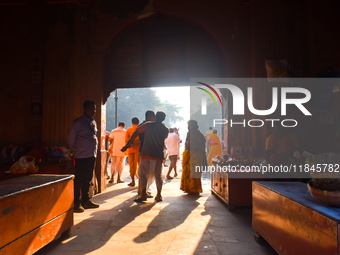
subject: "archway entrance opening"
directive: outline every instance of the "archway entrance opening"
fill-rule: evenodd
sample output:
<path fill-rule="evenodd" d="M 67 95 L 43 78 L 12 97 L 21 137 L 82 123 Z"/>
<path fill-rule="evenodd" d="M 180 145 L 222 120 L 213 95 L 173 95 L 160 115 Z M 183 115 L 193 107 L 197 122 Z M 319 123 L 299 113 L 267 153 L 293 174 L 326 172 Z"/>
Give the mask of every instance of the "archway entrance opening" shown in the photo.
<path fill-rule="evenodd" d="M 210 124 L 205 118 L 200 119 L 201 113 L 201 109 L 196 109 L 196 112 L 191 112 L 190 101 L 190 86 L 174 86 L 170 87 L 133 88 L 125 89 L 117 89 L 111 93 L 106 103 L 106 129 L 107 137 L 109 137 L 111 132 L 116 129 L 119 123 L 125 122 L 125 129 L 132 127 L 132 119 L 137 117 L 140 124 L 146 119 L 145 115 L 146 111 L 154 111 L 155 113 L 160 110 L 166 112 L 166 118 L 164 123 L 168 128 L 172 128 L 178 135 L 182 141 L 179 145 L 178 152 L 177 171 L 179 176 L 181 176 L 183 163 L 183 154 L 188 135 L 187 123 L 189 119 L 194 119 L 198 121 L 199 125 L 199 129 L 204 136 Z M 210 190 L 211 181 L 209 172 L 202 173 L 202 183 L 205 191 Z M 124 182 L 130 182 L 131 178 L 129 175 L 129 165 L 127 159 L 124 163 L 124 170 L 122 174 Z M 169 169 L 170 162 L 169 155 L 169 151 L 165 149 L 165 160 L 163 170 L 164 177 Z M 108 157 L 108 161 L 105 172 L 111 178 L 111 164 L 113 164 Z M 221 128 L 217 135 L 222 136 Z M 169 175 L 175 175 L 174 171 Z M 113 178 L 117 179 L 117 175 Z"/>
<path fill-rule="evenodd" d="M 131 123 L 131 116 L 126 113 L 116 114 L 116 121 L 112 115 L 112 111 L 109 105 L 115 104 L 115 97 L 119 98 L 117 102 L 126 104 L 121 109 L 136 115 L 143 121 L 145 111 L 150 109 L 156 111 L 164 109 L 167 113 L 168 117 L 165 123 L 170 127 L 179 127 L 183 140 L 185 139 L 187 130 L 186 123 L 190 117 L 190 107 L 181 106 L 178 110 L 171 108 L 167 110 L 164 106 L 167 98 L 170 103 L 177 100 L 176 105 L 190 102 L 189 88 L 190 84 L 190 78 L 199 77 L 225 77 L 225 68 L 223 56 L 219 47 L 212 35 L 201 27 L 194 23 L 179 17 L 162 15 L 156 15 L 139 21 L 126 29 L 118 35 L 109 47 L 104 70 L 104 90 L 103 98 L 108 99 L 105 106 L 107 115 L 103 117 L 107 122 L 107 127 L 105 131 L 109 132 L 115 127 L 117 122 L 122 121 L 119 116 L 126 116 L 125 122 L 128 128 Z M 165 97 L 158 99 L 163 104 L 152 103 L 152 99 L 144 99 L 141 103 L 137 100 L 146 93 L 150 95 L 163 88 Z M 186 87 L 188 91 L 186 98 L 180 97 L 186 93 L 180 91 Z M 176 115 L 181 116 L 180 124 L 174 122 Z M 204 134 L 206 128 L 202 126 L 201 130 Z M 140 111 L 138 115 L 133 109 Z M 172 92 L 174 97 L 170 98 Z M 141 91 L 136 92 L 137 88 Z M 128 110 L 131 105 L 132 109 Z"/>

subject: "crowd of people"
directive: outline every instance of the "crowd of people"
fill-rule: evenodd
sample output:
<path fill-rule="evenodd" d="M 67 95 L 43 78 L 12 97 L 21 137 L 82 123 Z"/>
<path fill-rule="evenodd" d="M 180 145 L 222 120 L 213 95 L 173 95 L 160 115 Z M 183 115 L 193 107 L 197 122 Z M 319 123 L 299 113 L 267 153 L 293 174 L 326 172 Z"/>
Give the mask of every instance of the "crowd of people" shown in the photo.
<path fill-rule="evenodd" d="M 108 140 L 110 144 L 108 151 L 111 161 L 109 183 L 123 183 L 122 176 L 125 159 L 127 155 L 131 181 L 128 186 L 134 187 L 138 178 L 138 192 L 139 196 L 134 202 L 143 202 L 154 196 L 148 191 L 150 185 L 155 181 L 157 189 L 157 193 L 154 199 L 157 203 L 163 200 L 162 195 L 163 177 L 162 172 L 164 161 L 168 155 L 170 162 L 169 168 L 165 177 L 171 179 L 178 176 L 177 162 L 180 157 L 180 147 L 181 139 L 177 128 L 168 128 L 164 123 L 166 116 L 165 112 L 159 110 L 156 114 L 152 111 L 146 111 L 144 120 L 141 124 L 137 117 L 132 118 L 131 122 L 132 126 L 125 130 L 125 122 L 119 122 L 117 127 L 111 131 Z M 90 200 L 89 190 L 93 175 L 98 147 L 97 132 L 97 126 L 94 118 L 96 110 L 95 102 L 88 100 L 83 103 L 83 115 L 72 122 L 68 138 L 70 147 L 73 152 L 75 163 L 74 196 L 74 212 L 82 212 L 88 208 L 98 208 L 99 205 Z M 180 190 L 190 194 L 198 194 L 202 192 L 201 173 L 195 171 L 195 166 L 206 166 L 211 163 L 211 158 L 222 154 L 221 141 L 215 129 L 205 135 L 200 132 L 197 120 L 188 120 L 188 130 L 185 142 L 182 161 L 182 172 Z M 173 178 L 170 174 L 174 171 Z"/>
<path fill-rule="evenodd" d="M 119 122 L 117 127 L 111 131 L 108 140 L 110 144 L 108 151 L 111 161 L 109 183 L 123 183 L 122 174 L 126 157 L 128 158 L 129 170 L 131 181 L 128 186 L 134 187 L 138 179 L 138 191 L 139 197 L 134 200 L 137 202 L 143 202 L 154 196 L 149 192 L 149 186 L 155 182 L 158 191 L 154 199 L 158 202 L 162 201 L 163 169 L 167 156 L 171 162 L 165 177 L 170 180 L 179 175 L 177 167 L 180 156 L 180 145 L 182 141 L 177 128 L 168 128 L 164 123 L 166 116 L 165 112 L 159 110 L 156 114 L 152 111 L 146 111 L 144 120 L 141 124 L 138 117 L 133 117 L 131 121 L 131 127 L 125 129 L 125 122 Z M 72 121 L 68 137 L 69 146 L 73 153 L 75 169 L 74 188 L 74 212 L 81 212 L 89 208 L 98 208 L 99 204 L 92 202 L 90 194 L 90 188 L 93 177 L 98 147 L 97 131 L 97 125 L 94 119 L 96 111 L 96 105 L 94 101 L 88 100 L 83 103 L 83 115 Z M 222 149 L 223 143 L 216 130 L 211 127 L 203 136 L 196 120 L 189 120 L 187 134 L 182 155 L 182 171 L 180 189 L 188 194 L 197 194 L 202 193 L 201 172 L 196 170 L 196 166 L 212 166 L 215 156 L 222 156 Z M 290 134 L 277 127 L 266 140 L 266 156 L 269 163 L 274 165 L 286 162 L 287 159 L 298 146 L 297 140 Z"/>

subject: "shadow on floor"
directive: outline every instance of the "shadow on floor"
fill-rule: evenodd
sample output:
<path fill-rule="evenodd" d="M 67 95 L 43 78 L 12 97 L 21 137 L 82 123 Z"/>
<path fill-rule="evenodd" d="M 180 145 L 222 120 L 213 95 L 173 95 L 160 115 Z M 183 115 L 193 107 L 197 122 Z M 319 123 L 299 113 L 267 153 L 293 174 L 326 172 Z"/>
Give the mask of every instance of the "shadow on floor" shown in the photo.
<path fill-rule="evenodd" d="M 153 239 L 160 234 L 168 231 L 184 223 L 188 217 L 200 204 L 196 201 L 199 196 L 188 196 L 184 195 L 179 197 L 173 197 L 167 198 L 168 205 L 162 209 L 159 213 L 149 224 L 146 231 L 140 234 L 134 238 L 134 242 L 139 243 L 148 242 Z M 173 209 L 175 203 L 176 207 L 181 210 L 179 212 Z M 173 215 L 176 217 L 171 217 Z M 182 208 L 185 207 L 185 210 Z"/>
<path fill-rule="evenodd" d="M 254 254 L 273 255 L 277 255 L 277 252 L 267 243 L 265 241 L 261 244 L 257 243 L 254 238 L 255 232 L 251 229 L 252 221 L 252 207 L 236 207 L 233 211 L 229 211 L 226 204 L 214 195 L 211 195 L 204 204 L 204 210 L 201 214 L 207 226 L 197 247 L 195 254 L 207 253 L 208 255 L 215 254 L 231 255 L 238 254 Z M 224 207 L 224 210 L 221 210 L 221 203 Z"/>

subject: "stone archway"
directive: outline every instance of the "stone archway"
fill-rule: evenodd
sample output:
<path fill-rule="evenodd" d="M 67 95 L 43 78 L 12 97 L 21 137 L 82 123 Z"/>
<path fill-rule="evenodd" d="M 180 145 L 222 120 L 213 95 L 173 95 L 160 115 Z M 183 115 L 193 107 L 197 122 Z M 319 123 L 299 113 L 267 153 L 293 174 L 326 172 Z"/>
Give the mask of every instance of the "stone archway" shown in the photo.
<path fill-rule="evenodd" d="M 184 19 L 173 16 L 156 15 L 139 21 L 119 34 L 111 44 L 105 62 L 103 99 L 107 98 L 112 91 L 117 88 L 127 88 L 160 86 L 173 85 L 188 85 L 191 77 L 225 77 L 224 59 L 218 46 L 210 34 L 197 25 Z"/>
<path fill-rule="evenodd" d="M 104 103 L 109 96 L 111 92 L 118 88 L 131 88 L 146 87 L 169 86 L 186 86 L 190 85 L 190 77 L 225 77 L 225 66 L 222 52 L 216 42 L 210 34 L 197 24 L 175 16 L 156 15 L 141 20 L 127 28 L 115 37 L 110 46 L 104 64 L 104 74 L 103 95 Z M 107 156 L 106 153 L 102 153 L 101 160 L 101 175 L 105 173 L 106 169 Z M 105 122 L 106 118 L 105 114 L 106 110 L 102 108 L 102 132 L 105 132 Z M 102 182 L 100 183 L 101 190 L 105 189 Z M 101 180 L 105 183 L 105 178 L 101 176 Z"/>

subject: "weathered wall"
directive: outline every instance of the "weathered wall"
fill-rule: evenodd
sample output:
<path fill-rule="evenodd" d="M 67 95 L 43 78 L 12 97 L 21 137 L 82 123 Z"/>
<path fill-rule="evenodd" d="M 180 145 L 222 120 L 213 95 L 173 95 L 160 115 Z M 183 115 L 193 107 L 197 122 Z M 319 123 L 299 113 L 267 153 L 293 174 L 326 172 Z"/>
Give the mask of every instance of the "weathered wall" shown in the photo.
<path fill-rule="evenodd" d="M 22 144 L 30 144 L 42 140 L 51 145 L 66 145 L 66 137 L 70 122 L 75 118 L 82 114 L 82 102 L 89 98 L 95 100 L 99 106 L 106 100 L 103 96 L 104 72 L 104 65 L 109 47 L 119 33 L 137 22 L 135 15 L 119 19 L 100 12 L 100 1 L 93 0 L 82 6 L 77 3 L 61 4 L 36 3 L 19 5 L 0 5 L 0 32 L 2 36 L 0 43 L 0 105 L 3 112 L 3 116 L 0 127 L 0 146 L 7 143 Z M 340 61 L 338 26 L 339 1 L 335 0 L 326 1 L 260 0 L 249 1 L 225 0 L 208 1 L 198 0 L 156 0 L 154 6 L 154 12 L 178 16 L 193 22 L 207 31 L 216 42 L 225 61 L 226 77 L 266 77 L 264 59 L 287 59 L 294 76 L 305 77 L 312 77 L 330 65 L 337 67 Z M 233 136 L 241 139 L 243 143 L 249 143 L 263 150 L 266 131 L 234 131 Z M 42 114 L 32 114 L 31 109 L 33 102 L 42 98 Z M 42 82 L 32 81 L 32 71 L 42 71 Z M 100 127 L 102 108 L 98 107 L 96 119 Z M 264 93 L 265 89 L 258 92 L 259 98 Z"/>

